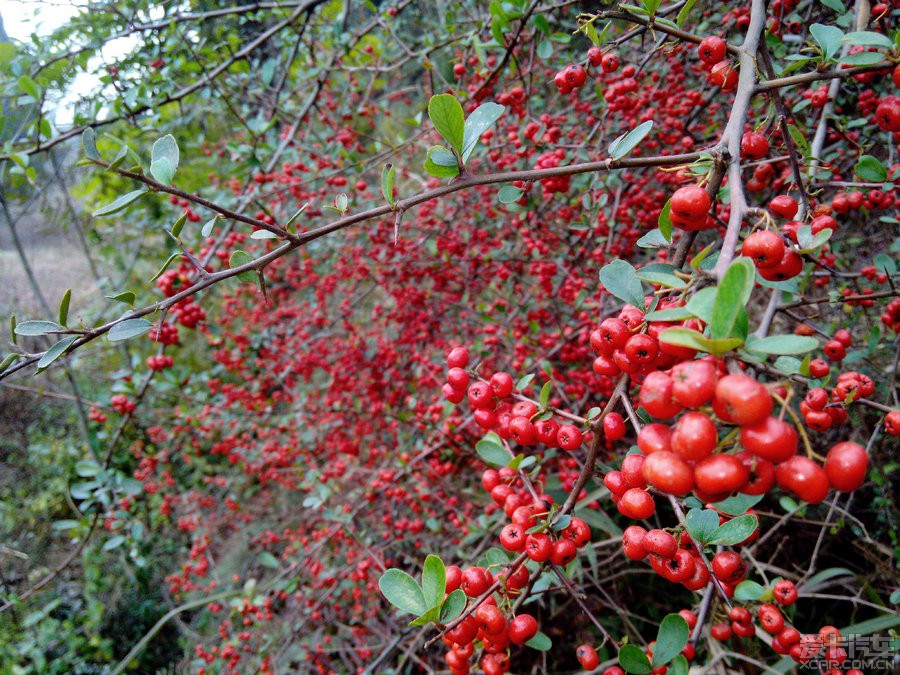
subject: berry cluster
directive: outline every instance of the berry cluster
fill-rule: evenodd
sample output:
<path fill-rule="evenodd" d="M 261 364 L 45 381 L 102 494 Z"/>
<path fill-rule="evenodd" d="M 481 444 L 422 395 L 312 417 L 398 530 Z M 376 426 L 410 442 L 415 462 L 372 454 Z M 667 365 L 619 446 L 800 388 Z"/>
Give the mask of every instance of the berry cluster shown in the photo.
<path fill-rule="evenodd" d="M 147 366 L 150 370 L 158 372 L 174 366 L 174 358 L 169 355 L 159 354 L 161 355 L 153 355 L 147 358 L 146 363 Z"/>
<path fill-rule="evenodd" d="M 121 414 L 131 414 L 137 407 L 137 403 L 131 400 L 123 394 L 116 394 L 111 397 L 110 402 L 112 409 Z"/>

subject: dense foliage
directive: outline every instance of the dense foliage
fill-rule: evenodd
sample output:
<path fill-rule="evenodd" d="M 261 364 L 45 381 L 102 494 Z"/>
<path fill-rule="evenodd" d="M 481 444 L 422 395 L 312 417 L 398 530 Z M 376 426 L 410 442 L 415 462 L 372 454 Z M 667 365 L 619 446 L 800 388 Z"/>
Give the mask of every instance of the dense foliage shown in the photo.
<path fill-rule="evenodd" d="M 810 1 L 578 3 L 537 0 L 414 2 L 154 3 L 133 1 L 93 5 L 50 36 L 1 44 L 3 218 L 15 242 L 17 220 L 43 203 L 55 226 L 76 229 L 94 277 L 56 296 L 29 272 L 39 312 L 13 318 L 0 371 L 4 476 L 0 662 L 16 673 L 123 672 L 517 672 L 687 672 L 689 661 L 719 672 L 785 672 L 819 655 L 825 668 L 840 665 L 854 637 L 887 636 L 897 627 L 896 435 L 900 433 L 896 371 L 900 316 L 896 177 L 900 117 L 897 3 Z"/>

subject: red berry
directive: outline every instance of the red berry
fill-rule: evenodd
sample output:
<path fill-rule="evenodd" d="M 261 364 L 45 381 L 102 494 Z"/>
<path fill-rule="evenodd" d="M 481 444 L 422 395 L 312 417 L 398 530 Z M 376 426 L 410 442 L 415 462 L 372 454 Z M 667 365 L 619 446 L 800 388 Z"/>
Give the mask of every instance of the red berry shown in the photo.
<path fill-rule="evenodd" d="M 832 487 L 841 492 L 852 492 L 859 488 L 865 480 L 868 466 L 868 457 L 864 447 L 856 443 L 846 441 L 835 444 L 828 452 L 824 465 L 824 470 Z"/>
<path fill-rule="evenodd" d="M 727 45 L 725 41 L 717 36 L 708 36 L 702 40 L 698 46 L 698 55 L 701 61 L 711 67 L 724 59 L 727 52 Z"/>

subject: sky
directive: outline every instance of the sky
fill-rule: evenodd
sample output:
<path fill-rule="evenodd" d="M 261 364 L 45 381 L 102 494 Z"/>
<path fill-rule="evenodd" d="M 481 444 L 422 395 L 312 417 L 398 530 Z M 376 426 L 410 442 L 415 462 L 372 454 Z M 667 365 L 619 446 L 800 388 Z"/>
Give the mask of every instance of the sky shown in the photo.
<path fill-rule="evenodd" d="M 39 35 L 47 34 L 64 23 L 69 18 L 85 3 L 62 0 L 0 0 L 0 15 L 3 19 L 4 29 L 10 38 L 21 41 L 27 41 L 31 33 L 37 31 Z"/>
<path fill-rule="evenodd" d="M 0 0 L 0 14 L 5 32 L 11 39 L 29 43 L 31 34 L 46 35 L 62 25 L 87 4 L 86 0 Z M 58 128 L 66 128 L 72 124 L 75 101 L 95 90 L 99 83 L 98 79 L 90 74 L 81 72 L 77 74 L 71 83 L 68 92 L 56 106 L 55 122 Z M 131 39 L 122 39 L 108 44 L 102 52 L 108 58 L 124 53 L 132 46 Z"/>

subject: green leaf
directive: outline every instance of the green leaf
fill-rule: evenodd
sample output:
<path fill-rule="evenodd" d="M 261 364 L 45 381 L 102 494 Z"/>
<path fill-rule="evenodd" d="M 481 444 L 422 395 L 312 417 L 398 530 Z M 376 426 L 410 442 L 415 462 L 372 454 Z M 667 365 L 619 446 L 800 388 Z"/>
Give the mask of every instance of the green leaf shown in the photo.
<path fill-rule="evenodd" d="M 843 35 L 842 42 L 856 46 L 868 46 L 893 50 L 894 45 L 890 38 L 883 34 L 871 31 L 857 31 Z"/>
<path fill-rule="evenodd" d="M 150 173 L 159 182 L 166 185 L 170 184 L 173 179 L 179 163 L 179 149 L 175 139 L 170 133 L 155 142 L 152 148 L 151 157 Z"/>
<path fill-rule="evenodd" d="M 816 235 L 812 235 L 811 225 L 803 225 L 797 231 L 797 238 L 800 249 L 799 253 L 811 253 L 827 242 L 831 238 L 833 231 L 828 228 L 819 231 Z"/>
<path fill-rule="evenodd" d="M 445 148 L 441 146 L 433 146 L 428 149 L 424 166 L 425 171 L 431 175 L 441 178 L 449 178 L 459 175 L 459 169 L 456 162 L 456 158 Z"/>
<path fill-rule="evenodd" d="M 309 202 L 305 202 L 285 223 L 284 227 L 289 228 L 306 209 L 309 205 Z M 211 223 L 208 223 L 207 226 L 203 226 L 205 230 L 208 225 L 211 229 Z M 217 215 L 216 218 L 222 218 L 222 215 Z M 208 233 L 203 235 L 208 237 Z"/>
<path fill-rule="evenodd" d="M 622 158 L 631 152 L 649 133 L 653 126 L 653 120 L 648 120 L 632 130 L 616 138 L 609 147 L 608 152 L 611 160 L 616 160 Z"/>
<path fill-rule="evenodd" d="M 478 143 L 482 134 L 495 124 L 505 111 L 506 107 L 493 102 L 486 102 L 474 110 L 464 124 L 464 138 L 460 155 L 463 165 L 465 165 Z"/>
<path fill-rule="evenodd" d="M 637 245 L 642 248 L 660 248 L 667 247 L 670 243 L 660 229 L 653 229 L 644 235 L 637 241 Z"/>
<path fill-rule="evenodd" d="M 683 654 L 679 654 L 668 666 L 667 675 L 689 675 L 689 666 L 686 658 Z"/>
<path fill-rule="evenodd" d="M 171 228 L 170 233 L 176 240 L 179 236 L 187 219 L 188 212 L 186 210 L 176 221 Z"/>
<path fill-rule="evenodd" d="M 670 309 L 652 311 L 645 314 L 644 317 L 647 321 L 654 321 L 667 322 L 682 321 L 694 317 L 694 314 L 685 307 L 675 307 Z"/>
<path fill-rule="evenodd" d="M 40 89 L 33 79 L 26 75 L 22 75 L 18 80 L 19 87 L 28 95 L 38 101 L 41 97 Z"/>
<path fill-rule="evenodd" d="M 649 660 L 643 650 L 633 644 L 626 644 L 619 649 L 618 656 L 619 664 L 625 671 L 631 675 L 648 675 L 653 669 Z"/>
<path fill-rule="evenodd" d="M 253 262 L 254 260 L 251 255 L 242 250 L 235 250 L 232 254 L 229 261 L 229 267 L 234 268 L 242 266 Z M 255 283 L 257 279 L 257 273 L 253 270 L 247 270 L 236 275 L 239 280 L 244 282 Z"/>
<path fill-rule="evenodd" d="M 760 338 L 752 336 L 748 336 L 745 346 L 746 350 L 765 354 L 784 355 L 802 354 L 818 348 L 819 344 L 816 338 L 809 336 L 787 335 L 777 335 Z"/>
<path fill-rule="evenodd" d="M 885 57 L 878 52 L 871 52 L 865 51 L 852 54 L 848 54 L 842 57 L 838 60 L 838 64 L 842 66 L 854 67 L 859 66 L 867 66 L 877 64 L 885 61 Z"/>
<path fill-rule="evenodd" d="M 794 143 L 804 156 L 808 156 L 810 149 L 809 144 L 804 133 L 794 124 L 788 124 L 788 131 Z"/>
<path fill-rule="evenodd" d="M 748 495 L 739 493 L 714 504 L 716 509 L 730 516 L 739 516 L 745 514 L 751 508 L 761 501 L 764 495 Z"/>
<path fill-rule="evenodd" d="M 168 258 L 163 265 L 149 281 L 153 282 L 163 274 L 170 264 L 182 256 L 182 252 L 173 252 Z"/>
<path fill-rule="evenodd" d="M 714 305 L 717 292 L 717 287 L 706 287 L 697 292 L 689 298 L 686 304 L 687 309 L 695 316 L 701 319 L 703 322 L 708 324 L 712 319 Z"/>
<path fill-rule="evenodd" d="M 422 626 L 431 623 L 435 623 L 438 621 L 440 613 L 440 607 L 434 607 L 429 609 L 420 616 L 409 623 L 410 626 Z"/>
<path fill-rule="evenodd" d="M 525 390 L 529 385 L 535 376 L 533 373 L 526 375 L 519 379 L 515 387 L 515 390 L 521 392 Z"/>
<path fill-rule="evenodd" d="M 826 60 L 831 60 L 841 47 L 841 42 L 844 35 L 842 31 L 837 27 L 815 23 L 810 26 L 810 33 L 822 51 Z"/>
<path fill-rule="evenodd" d="M 206 237 L 210 236 L 216 223 L 221 217 L 220 215 L 217 215 L 205 223 L 201 230 L 201 236 Z"/>
<path fill-rule="evenodd" d="M 712 340 L 695 330 L 677 327 L 667 329 L 660 334 L 660 341 L 701 351 L 715 355 L 720 356 L 740 346 L 744 342 L 739 338 L 728 338 L 716 340 Z"/>
<path fill-rule="evenodd" d="M 676 18 L 676 24 L 681 27 L 695 4 L 696 4 L 697 0 L 689 0 L 680 10 Z"/>
<path fill-rule="evenodd" d="M 521 198 L 524 193 L 524 191 L 517 187 L 508 185 L 509 186 L 502 186 L 498 192 L 498 198 L 501 203 L 508 204 L 516 202 Z"/>
<path fill-rule="evenodd" d="M 862 180 L 872 182 L 882 182 L 886 180 L 888 175 L 887 168 L 876 158 L 870 155 L 862 155 L 855 166 L 855 172 Z"/>
<path fill-rule="evenodd" d="M 465 127 L 465 118 L 461 103 L 451 94 L 439 94 L 431 97 L 428 106 L 428 115 L 435 128 L 444 140 L 461 156 L 463 150 Z"/>
<path fill-rule="evenodd" d="M 481 458 L 488 464 L 498 467 L 503 467 L 507 465 L 511 459 L 509 454 L 502 445 L 499 437 L 494 432 L 490 432 L 476 444 L 476 451 Z"/>
<path fill-rule="evenodd" d="M 149 331 L 154 326 L 151 322 L 142 318 L 130 318 L 114 325 L 107 334 L 108 341 L 120 341 L 129 339 L 140 335 Z"/>
<path fill-rule="evenodd" d="M 600 282 L 611 295 L 642 310 L 646 308 L 643 290 L 635 268 L 625 260 L 618 259 L 603 267 L 600 272 Z"/>
<path fill-rule="evenodd" d="M 49 333 L 63 331 L 65 327 L 52 321 L 32 320 L 34 321 L 25 321 L 15 325 L 14 334 L 24 336 L 35 336 L 44 335 Z"/>
<path fill-rule="evenodd" d="M 724 523 L 715 530 L 707 543 L 714 545 L 730 546 L 741 543 L 751 536 L 758 526 L 758 517 L 749 514 L 737 517 Z"/>
<path fill-rule="evenodd" d="M 386 599 L 394 606 L 404 612 L 414 614 L 418 616 L 424 614 L 427 609 L 422 590 L 418 583 L 408 574 L 396 568 L 390 568 L 379 578 L 379 588 Z"/>
<path fill-rule="evenodd" d="M 264 567 L 271 569 L 280 569 L 281 565 L 278 559 L 271 553 L 267 551 L 261 551 L 258 556 L 258 562 Z"/>
<path fill-rule="evenodd" d="M 9 353 L 0 363 L 0 373 L 4 372 L 8 368 L 18 359 L 24 358 L 24 355 L 17 353 Z"/>
<path fill-rule="evenodd" d="M 96 210 L 91 214 L 95 217 L 107 216 L 122 210 L 149 192 L 146 188 L 142 188 L 130 192 L 120 197 L 111 203 Z"/>
<path fill-rule="evenodd" d="M 676 657 L 684 648 L 689 638 L 689 630 L 688 625 L 684 618 L 678 614 L 669 614 L 662 621 L 659 628 L 653 654 L 652 665 L 656 668 L 666 664 Z"/>
<path fill-rule="evenodd" d="M 537 56 L 542 60 L 546 60 L 550 58 L 553 54 L 554 50 L 552 42 L 548 39 L 544 39 L 539 43 L 537 50 Z"/>
<path fill-rule="evenodd" d="M 444 601 L 441 607 L 439 617 L 440 623 L 446 624 L 454 620 L 460 616 L 466 607 L 467 601 L 465 593 L 461 589 L 457 589 L 450 593 Z"/>
<path fill-rule="evenodd" d="M 37 372 L 41 372 L 62 355 L 74 341 L 78 339 L 78 336 L 69 336 L 60 340 L 44 353 L 37 363 Z"/>
<path fill-rule="evenodd" d="M 541 409 L 548 407 L 550 395 L 552 391 L 553 385 L 552 380 L 548 380 L 542 387 L 540 394 L 539 401 Z"/>
<path fill-rule="evenodd" d="M 824 583 L 824 582 L 834 578 L 846 576 L 855 576 L 855 573 L 846 568 L 840 567 L 824 569 L 817 573 L 800 586 L 801 592 L 810 592 Z"/>
<path fill-rule="evenodd" d="M 874 256 L 872 263 L 878 271 L 882 272 L 890 276 L 894 276 L 897 272 L 897 265 L 893 258 L 886 254 L 882 253 Z"/>
<path fill-rule="evenodd" d="M 552 641 L 547 635 L 540 631 L 538 631 L 532 638 L 525 643 L 526 646 L 539 651 L 549 651 L 552 647 Z"/>
<path fill-rule="evenodd" d="M 389 163 L 383 167 L 381 178 L 381 188 L 383 196 L 389 205 L 393 207 L 394 203 L 393 189 L 395 174 L 395 167 Z"/>
<path fill-rule="evenodd" d="M 257 230 L 251 233 L 250 238 L 256 240 L 264 240 L 277 239 L 278 235 L 270 231 L 260 229 L 262 230 Z"/>
<path fill-rule="evenodd" d="M 734 594 L 734 599 L 741 601 L 758 601 L 766 590 L 763 586 L 756 582 L 749 580 L 744 580 L 735 587 Z"/>
<path fill-rule="evenodd" d="M 840 14 L 845 14 L 846 10 L 841 0 L 821 0 L 823 5 L 824 5 L 836 12 Z"/>
<path fill-rule="evenodd" d="M 900 616 L 896 615 L 886 615 L 847 626 L 841 629 L 844 635 L 868 635 L 885 631 L 900 625 Z"/>
<path fill-rule="evenodd" d="M 59 323 L 66 327 L 67 322 L 71 297 L 71 289 L 67 289 L 62 298 L 58 311 L 58 315 Z"/>
<path fill-rule="evenodd" d="M 748 258 L 740 257 L 729 266 L 717 288 L 709 327 L 710 337 L 715 340 L 731 337 L 739 312 L 746 304 L 752 292 L 755 280 L 755 269 L 752 261 Z"/>
<path fill-rule="evenodd" d="M 719 527 L 719 517 L 717 513 L 710 509 L 704 509 L 694 508 L 689 510 L 685 518 L 685 525 L 688 533 L 694 541 L 704 544 L 709 540 L 713 533 Z"/>
<path fill-rule="evenodd" d="M 92 460 L 81 460 L 76 462 L 75 467 L 76 473 L 81 477 L 87 478 L 96 476 L 100 471 L 100 466 Z"/>
<path fill-rule="evenodd" d="M 444 598 L 446 586 L 446 577 L 445 566 L 441 558 L 435 555 L 428 555 L 425 560 L 422 575 L 422 592 L 427 606 L 431 608 L 440 606 Z"/>
<path fill-rule="evenodd" d="M 657 263 L 651 263 L 635 271 L 640 280 L 661 285 L 670 288 L 679 288 L 685 286 L 685 282 L 673 273 L 679 270 L 672 265 Z"/>
<path fill-rule="evenodd" d="M 98 160 L 101 158 L 96 145 L 96 134 L 93 128 L 89 127 L 82 133 L 82 143 L 85 154 L 89 159 Z"/>
<path fill-rule="evenodd" d="M 800 360 L 790 356 L 781 356 L 775 360 L 774 367 L 778 370 L 786 375 L 802 374 L 802 370 L 801 367 L 802 363 Z"/>

